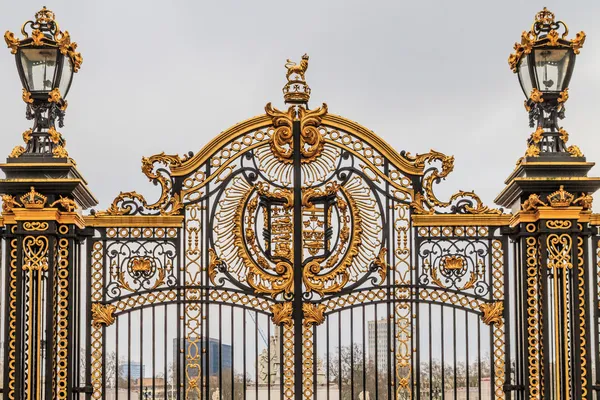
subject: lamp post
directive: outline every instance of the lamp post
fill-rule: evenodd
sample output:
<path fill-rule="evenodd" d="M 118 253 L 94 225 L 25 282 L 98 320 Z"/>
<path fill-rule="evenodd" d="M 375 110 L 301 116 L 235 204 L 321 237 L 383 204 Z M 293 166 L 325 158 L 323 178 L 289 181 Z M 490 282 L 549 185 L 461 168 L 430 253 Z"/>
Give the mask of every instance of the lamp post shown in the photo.
<path fill-rule="evenodd" d="M 53 12 L 45 8 L 35 14 L 35 20 L 26 21 L 22 28 L 23 39 L 18 39 L 12 32 L 7 31 L 4 36 L 6 43 L 15 57 L 17 68 L 23 87 L 23 100 L 27 105 L 26 115 L 28 119 L 33 120 L 33 127 L 22 135 L 27 146 L 16 146 L 9 157 L 17 158 L 23 155 L 49 155 L 56 158 L 66 158 L 65 141 L 56 130 L 56 124 L 62 128 L 67 102 L 66 97 L 70 89 L 74 73 L 78 71 L 82 62 L 81 54 L 76 51 L 77 44 L 71 41 L 69 33 L 60 29 Z"/>
<path fill-rule="evenodd" d="M 579 149 L 575 147 L 566 148 L 568 134 L 558 124 L 558 120 L 564 118 L 564 104 L 568 98 L 568 89 L 577 56 L 584 43 L 586 35 L 583 31 L 576 34 L 573 39 L 567 39 L 569 29 L 563 21 L 556 21 L 553 13 L 545 8 L 537 14 L 530 30 L 522 33 L 520 43 L 515 43 L 514 53 L 510 55 L 508 61 L 511 68 L 518 76 L 521 87 L 526 97 L 525 108 L 529 112 L 530 126 L 537 127 L 530 140 L 527 156 L 534 157 L 542 153 L 569 153 L 575 156 L 581 156 Z"/>

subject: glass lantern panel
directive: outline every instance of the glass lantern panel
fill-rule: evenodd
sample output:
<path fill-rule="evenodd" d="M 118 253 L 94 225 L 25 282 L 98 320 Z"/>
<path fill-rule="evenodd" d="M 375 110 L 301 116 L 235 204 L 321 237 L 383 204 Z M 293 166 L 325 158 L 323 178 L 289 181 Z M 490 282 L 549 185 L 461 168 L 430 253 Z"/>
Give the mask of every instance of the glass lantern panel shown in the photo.
<path fill-rule="evenodd" d="M 571 59 L 571 54 L 570 49 L 557 49 L 542 48 L 534 50 L 536 81 L 539 90 L 543 92 L 561 92 L 565 87 L 565 79 L 567 76 Z"/>
<path fill-rule="evenodd" d="M 526 55 L 523 55 L 519 63 L 518 76 L 521 87 L 527 99 L 530 95 L 533 88 L 532 78 L 530 72 L 528 59 L 530 58 Z"/>
<path fill-rule="evenodd" d="M 55 77 L 55 73 L 57 69 L 57 63 L 58 49 L 34 48 L 20 50 L 21 65 L 23 70 L 24 77 L 30 92 L 51 91 L 54 87 Z"/>
<path fill-rule="evenodd" d="M 71 81 L 73 74 L 72 62 L 69 56 L 66 55 L 62 57 L 62 68 L 59 86 L 59 90 L 62 98 L 66 98 L 70 87 Z"/>

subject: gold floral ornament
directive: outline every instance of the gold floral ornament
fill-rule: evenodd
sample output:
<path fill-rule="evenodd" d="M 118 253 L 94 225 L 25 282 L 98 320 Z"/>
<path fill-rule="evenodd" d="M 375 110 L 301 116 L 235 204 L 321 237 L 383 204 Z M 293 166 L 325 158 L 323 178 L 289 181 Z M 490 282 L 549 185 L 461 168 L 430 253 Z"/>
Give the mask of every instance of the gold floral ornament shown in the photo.
<path fill-rule="evenodd" d="M 480 306 L 480 310 L 482 313 L 482 322 L 488 325 L 498 324 L 498 325 L 503 323 L 503 319 L 504 307 L 501 301 L 490 303 L 482 303 Z"/>
<path fill-rule="evenodd" d="M 7 31 L 4 36 L 5 41 L 12 54 L 16 54 L 19 48 L 35 46 L 45 46 L 58 48 L 63 55 L 67 55 L 71 60 L 74 72 L 78 72 L 81 66 L 83 59 L 80 53 L 76 51 L 77 47 L 77 43 L 71 41 L 69 31 L 61 31 L 55 19 L 54 13 L 45 7 L 35 14 L 35 21 L 32 20 L 25 22 L 20 32 L 24 35 L 24 39 L 18 39 L 12 32 Z M 26 30 L 30 30 L 30 35 Z"/>
<path fill-rule="evenodd" d="M 327 114 L 327 105 L 323 104 L 320 108 L 313 110 L 307 110 L 302 107 L 290 107 L 287 112 L 280 111 L 268 103 L 265 107 L 266 114 L 271 118 L 275 131 L 272 136 L 269 143 L 273 154 L 281 161 L 285 163 L 293 163 L 293 142 L 292 129 L 294 121 L 300 121 L 300 150 L 302 163 L 307 163 L 315 160 L 321 153 L 325 144 L 324 139 L 319 129 L 323 116 Z"/>
<path fill-rule="evenodd" d="M 582 47 L 585 41 L 586 36 L 583 31 L 576 34 L 575 39 L 567 40 L 569 31 L 567 25 L 562 21 L 555 21 L 555 15 L 546 8 L 536 14 L 535 20 L 530 30 L 522 33 L 520 43 L 515 43 L 514 48 L 514 52 L 509 56 L 508 61 L 510 67 L 513 72 L 518 72 L 519 64 L 523 56 L 531 53 L 534 48 L 551 46 L 554 47 L 572 48 L 575 54 L 579 54 Z M 557 30 L 563 30 L 562 36 Z"/>
<path fill-rule="evenodd" d="M 304 303 L 302 307 L 304 316 L 304 325 L 306 326 L 321 325 L 325 321 L 325 317 L 324 312 L 326 310 L 326 306 L 323 304 Z"/>
<path fill-rule="evenodd" d="M 445 155 L 432 149 L 429 153 L 418 155 L 414 158 L 414 164 L 416 167 L 425 168 L 425 164 L 441 163 L 441 170 L 437 167 L 432 167 L 428 168 L 422 180 L 423 184 L 423 193 L 416 193 L 411 206 L 416 214 L 434 214 L 437 208 L 450 208 L 450 212 L 456 212 L 466 214 L 481 214 L 498 215 L 503 214 L 501 210 L 484 205 L 482 201 L 477 194 L 472 191 L 460 191 L 452 195 L 448 201 L 442 201 L 438 199 L 433 190 L 433 185 L 444 179 L 453 171 L 454 165 L 454 157 Z"/>
<path fill-rule="evenodd" d="M 180 214 L 183 207 L 179 193 L 172 192 L 172 178 L 169 172 L 162 168 L 157 168 L 154 164 L 161 164 L 168 167 L 181 166 L 188 158 L 177 155 L 166 155 L 164 152 L 159 154 L 148 157 L 142 157 L 142 171 L 148 178 L 152 182 L 161 186 L 161 194 L 159 198 L 156 202 L 149 204 L 144 196 L 134 191 L 126 192 L 122 192 L 114 199 L 112 203 L 106 211 L 99 211 L 95 215 L 129 215 L 138 214 L 145 210 L 156 211 L 161 215 L 175 215 Z"/>
<path fill-rule="evenodd" d="M 584 155 L 578 146 L 574 145 L 572 145 L 567 148 L 567 152 L 572 156 L 570 157 L 584 157 Z"/>
<path fill-rule="evenodd" d="M 116 310 L 116 306 L 110 304 L 92 303 L 91 307 L 92 317 L 92 325 L 97 328 L 104 326 L 110 326 L 115 322 L 115 318 L 114 313 Z"/>
<path fill-rule="evenodd" d="M 292 303 L 288 301 L 289 302 L 275 304 L 270 307 L 270 309 L 273 315 L 271 317 L 274 324 L 278 326 L 285 326 L 290 327 L 293 325 L 292 314 L 293 310 Z"/>

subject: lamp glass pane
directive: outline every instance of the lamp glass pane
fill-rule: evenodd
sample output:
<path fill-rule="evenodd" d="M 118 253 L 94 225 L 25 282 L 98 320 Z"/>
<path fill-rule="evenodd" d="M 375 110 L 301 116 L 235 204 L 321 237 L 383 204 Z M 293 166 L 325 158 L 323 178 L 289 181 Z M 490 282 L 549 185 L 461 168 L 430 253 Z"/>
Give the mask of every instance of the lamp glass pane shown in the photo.
<path fill-rule="evenodd" d="M 571 53 L 569 49 L 559 49 L 539 48 L 541 49 L 534 49 L 536 82 L 539 90 L 543 92 L 560 92 L 568 82 L 565 82 L 571 59 Z"/>
<path fill-rule="evenodd" d="M 530 95 L 533 88 L 533 85 L 530 72 L 528 58 L 530 58 L 526 55 L 523 55 L 519 63 L 518 76 L 521 87 L 527 99 Z"/>
<path fill-rule="evenodd" d="M 34 48 L 20 49 L 20 55 L 23 72 L 28 87 L 27 89 L 31 92 L 47 91 L 48 92 L 52 90 L 54 86 L 55 77 L 55 73 L 57 69 L 57 61 L 58 49 Z"/>
<path fill-rule="evenodd" d="M 69 90 L 73 72 L 72 64 L 71 60 L 69 56 L 66 55 L 62 57 L 62 69 L 60 81 L 59 85 L 59 89 L 62 98 L 66 98 L 67 94 Z"/>

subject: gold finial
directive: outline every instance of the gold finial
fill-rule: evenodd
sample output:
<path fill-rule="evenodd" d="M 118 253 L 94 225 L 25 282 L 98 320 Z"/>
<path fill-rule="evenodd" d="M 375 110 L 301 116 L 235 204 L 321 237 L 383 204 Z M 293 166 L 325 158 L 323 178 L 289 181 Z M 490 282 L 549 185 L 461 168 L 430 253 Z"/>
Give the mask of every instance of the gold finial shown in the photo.
<path fill-rule="evenodd" d="M 55 21 L 55 13 L 50 10 L 49 10 L 44 6 L 42 9 L 35 14 L 36 23 L 41 24 L 47 24 Z"/>
<path fill-rule="evenodd" d="M 300 64 L 297 64 L 289 59 L 288 58 L 285 66 L 287 70 L 286 75 L 287 82 L 283 89 L 285 103 L 298 104 L 305 104 L 309 102 L 311 90 L 305 80 L 305 75 L 308 65 L 309 56 L 305 53 L 301 59 Z"/>

